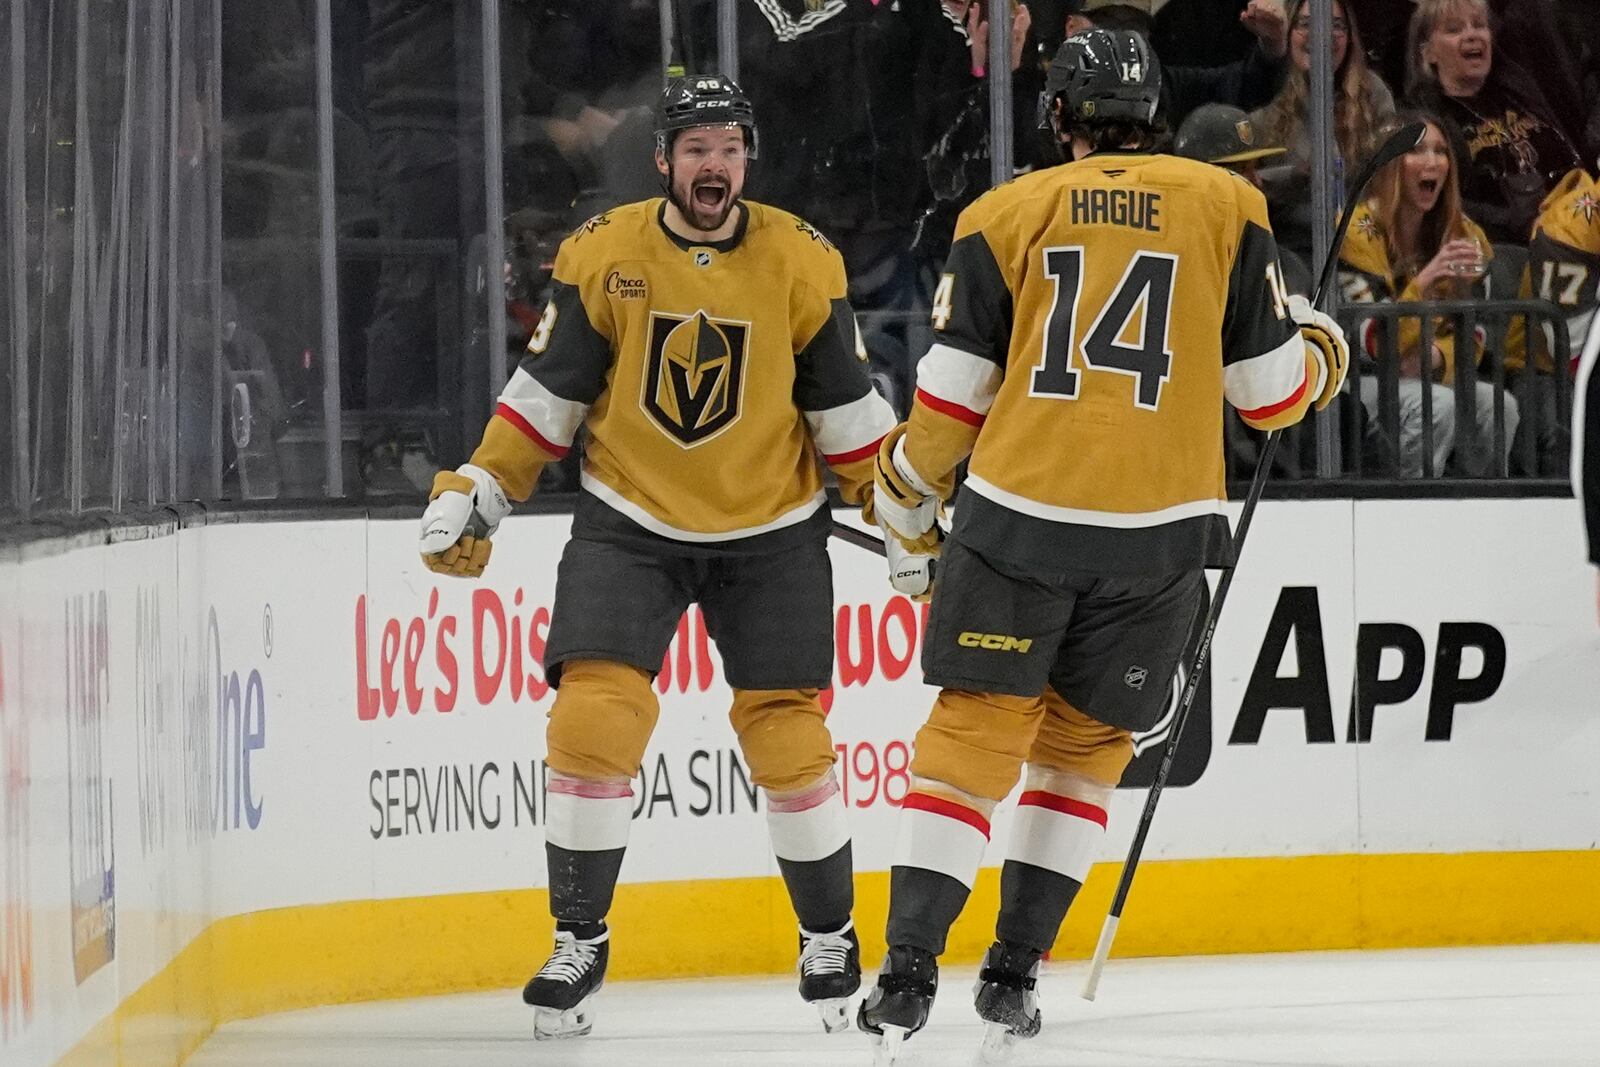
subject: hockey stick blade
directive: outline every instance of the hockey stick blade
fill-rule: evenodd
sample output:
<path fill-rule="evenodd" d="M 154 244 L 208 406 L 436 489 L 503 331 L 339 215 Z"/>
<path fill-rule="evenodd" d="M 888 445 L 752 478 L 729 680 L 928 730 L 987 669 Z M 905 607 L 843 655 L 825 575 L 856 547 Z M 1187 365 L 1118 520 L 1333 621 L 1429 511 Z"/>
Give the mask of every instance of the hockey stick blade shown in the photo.
<path fill-rule="evenodd" d="M 1081 997 L 1094 1000 L 1153 819 L 1156 806 L 1169 776 L 1190 710 L 1209 663 L 1212 640 L 1235 570 L 1225 570 L 1211 603 L 1189 675 L 1159 765 L 1125 861 L 1108 915 L 1091 961 Z M 1337 269 L 1340 249 L 1357 206 L 1362 202 L 1368 185 L 1380 169 L 1417 147 L 1426 131 L 1423 123 L 1411 123 L 1394 132 L 1375 152 L 1352 184 L 1350 198 L 1340 215 L 1312 302 L 1321 309 Z M 1280 434 L 1277 430 L 1267 433 L 1233 539 L 1233 558 L 1236 569 L 1254 513 L 1260 499 L 1277 450 Z"/>
<path fill-rule="evenodd" d="M 886 550 L 883 541 L 869 533 L 841 521 L 833 520 L 830 533 L 841 540 L 880 556 L 886 556 Z"/>

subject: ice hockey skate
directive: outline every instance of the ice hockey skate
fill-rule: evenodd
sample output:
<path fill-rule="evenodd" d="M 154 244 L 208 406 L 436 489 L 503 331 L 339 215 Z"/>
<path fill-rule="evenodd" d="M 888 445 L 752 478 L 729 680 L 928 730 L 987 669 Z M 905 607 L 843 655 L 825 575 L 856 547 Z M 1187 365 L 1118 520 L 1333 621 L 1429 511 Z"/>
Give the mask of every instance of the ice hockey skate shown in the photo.
<path fill-rule="evenodd" d="M 974 1007 L 987 1026 L 979 1058 L 985 1063 L 1001 1063 L 1009 1058 L 1018 1041 L 1037 1036 L 1042 1026 L 1042 1017 L 1037 1004 L 1036 984 L 1041 954 L 1030 948 L 998 940 L 987 952 L 974 985 Z"/>
<path fill-rule="evenodd" d="M 799 992 L 802 998 L 817 1007 L 827 1033 L 837 1033 L 849 1028 L 849 999 L 860 987 L 859 942 L 852 923 L 847 923 L 842 929 L 831 933 L 814 933 L 800 929 L 800 952 L 797 966 L 800 974 Z"/>
<path fill-rule="evenodd" d="M 876 1067 L 889 1067 L 899 1061 L 904 1041 L 926 1024 L 937 987 L 938 968 L 935 956 L 922 949 L 902 945 L 890 947 L 876 984 L 858 1009 L 857 1026 L 874 1038 Z"/>
<path fill-rule="evenodd" d="M 591 939 L 579 939 L 570 932 L 557 930 L 554 951 L 542 968 L 523 988 L 523 1001 L 535 1009 L 535 1039 L 542 1040 L 576 1037 L 588 1034 L 593 1028 L 593 1001 L 604 980 L 609 956 L 609 930 Z"/>

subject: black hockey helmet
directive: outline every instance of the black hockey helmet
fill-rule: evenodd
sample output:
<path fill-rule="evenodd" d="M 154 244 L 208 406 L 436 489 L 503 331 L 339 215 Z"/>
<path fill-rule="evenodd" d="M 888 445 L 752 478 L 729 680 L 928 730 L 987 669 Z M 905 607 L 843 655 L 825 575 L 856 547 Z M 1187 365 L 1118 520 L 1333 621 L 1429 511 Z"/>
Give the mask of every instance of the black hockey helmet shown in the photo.
<path fill-rule="evenodd" d="M 656 148 L 664 153 L 668 152 L 675 132 L 705 126 L 736 126 L 744 131 L 748 158 L 754 160 L 757 154 L 757 133 L 752 106 L 748 97 L 732 79 L 716 74 L 690 74 L 670 80 L 659 97 L 655 118 Z"/>
<path fill-rule="evenodd" d="M 1043 105 L 1046 124 L 1055 99 L 1061 100 L 1063 126 L 1128 120 L 1152 126 L 1161 100 L 1161 74 L 1158 59 L 1143 36 L 1130 31 L 1094 28 L 1072 36 L 1065 40 L 1048 67 Z"/>

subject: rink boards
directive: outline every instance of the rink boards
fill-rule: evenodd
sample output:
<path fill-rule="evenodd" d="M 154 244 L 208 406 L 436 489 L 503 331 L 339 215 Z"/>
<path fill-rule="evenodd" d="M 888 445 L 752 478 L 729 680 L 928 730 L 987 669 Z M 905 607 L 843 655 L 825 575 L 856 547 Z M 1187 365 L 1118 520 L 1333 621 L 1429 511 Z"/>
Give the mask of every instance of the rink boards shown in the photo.
<path fill-rule="evenodd" d="M 503 526 L 487 582 L 439 580 L 415 560 L 415 521 L 332 520 L 138 528 L 31 544 L 0 558 L 0 1055 L 7 1065 L 175 1063 L 219 1021 L 301 1005 L 519 985 L 549 943 L 543 887 L 543 721 L 552 699 L 540 665 L 566 517 L 526 515 Z M 1145 955 L 1600 939 L 1600 794 L 1600 653 L 1593 571 L 1582 563 L 1578 512 L 1572 500 L 1285 502 L 1262 505 L 1217 638 L 1212 680 L 1163 803 L 1117 943 L 1118 954 Z M 615 915 L 617 976 L 776 972 L 793 966 L 794 926 L 727 718 L 728 688 L 697 611 L 689 612 L 658 677 L 662 719 L 634 789 L 637 814 Z M 879 558 L 835 541 L 836 675 L 827 700 L 856 842 L 858 914 L 869 964 L 878 957 L 894 825 L 913 735 L 932 699 L 916 668 L 924 609 L 888 592 Z M 1136 786 L 1119 791 L 1102 859 L 1061 936 L 1057 956 L 1087 955 L 1144 795 Z M 954 958 L 974 958 L 990 937 L 997 878 L 988 869 L 951 941 Z M 1147 781 L 1161 738 L 1151 737 L 1129 779 Z M 998 864 L 1010 805 L 997 816 L 989 861 Z"/>

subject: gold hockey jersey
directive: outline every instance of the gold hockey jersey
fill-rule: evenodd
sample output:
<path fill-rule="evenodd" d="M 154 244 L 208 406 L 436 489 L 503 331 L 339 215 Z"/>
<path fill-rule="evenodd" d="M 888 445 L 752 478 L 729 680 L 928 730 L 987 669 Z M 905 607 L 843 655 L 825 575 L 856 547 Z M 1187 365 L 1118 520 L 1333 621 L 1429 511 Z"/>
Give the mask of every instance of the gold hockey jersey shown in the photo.
<path fill-rule="evenodd" d="M 711 549 L 770 550 L 787 541 L 777 534 L 826 520 L 818 453 L 836 470 L 846 500 L 859 501 L 878 443 L 894 424 L 892 410 L 871 388 L 860 336 L 848 302 L 842 257 L 819 232 L 790 213 L 745 200 L 737 231 L 723 243 L 692 243 L 666 228 L 663 199 L 622 206 L 590 219 L 561 245 L 554 268 L 553 294 L 520 365 L 504 391 L 474 461 L 494 473 L 515 500 L 528 497 L 542 463 L 565 455 L 581 425 L 587 428 L 580 503 L 574 521 L 574 535 L 656 539 Z"/>
<path fill-rule="evenodd" d="M 1387 234 L 1369 202 L 1355 207 L 1348 234 L 1339 252 L 1341 290 L 1346 303 L 1415 302 L 1443 298 L 1461 299 L 1485 294 L 1484 278 L 1454 294 L 1422 293 L 1414 278 L 1398 275 L 1390 261 Z M 1453 318 L 1434 317 L 1431 335 L 1433 343 L 1439 350 L 1441 380 L 1447 383 L 1455 381 L 1458 342 Z M 1401 320 L 1395 341 L 1397 351 L 1407 357 L 1419 357 L 1423 336 L 1421 319 L 1407 316 Z M 1493 247 L 1484 231 L 1471 218 L 1462 217 L 1462 231 L 1445 236 L 1447 241 L 1462 237 L 1474 240 L 1483 251 L 1486 263 L 1494 259 Z M 1473 355 L 1474 367 L 1482 360 L 1483 345 L 1473 337 L 1464 342 Z M 1360 331 L 1375 349 L 1377 340 L 1365 327 Z M 1369 350 L 1368 355 L 1376 356 L 1381 353 Z"/>
<path fill-rule="evenodd" d="M 1529 259 L 1518 294 L 1524 298 L 1536 297 L 1556 305 L 1565 317 L 1569 360 L 1574 366 L 1600 303 L 1600 185 L 1581 169 L 1569 172 L 1543 200 L 1529 246 Z M 1526 364 L 1526 342 L 1522 319 L 1514 319 L 1507 340 L 1506 369 L 1519 372 Z M 1547 322 L 1533 333 L 1537 369 L 1552 372 L 1557 343 Z"/>
<path fill-rule="evenodd" d="M 963 212 L 933 307 L 935 343 L 920 362 L 904 457 L 931 488 L 947 490 L 954 467 L 972 452 L 952 536 L 988 555 L 1037 571 L 1083 569 L 1112 574 L 1153 574 L 1227 560 L 1222 422 L 1224 398 L 1253 426 L 1272 429 L 1298 421 L 1311 401 L 1310 382 L 1317 365 L 1287 314 L 1281 271 L 1263 196 L 1240 177 L 1218 167 L 1161 154 L 1100 154 L 1020 178 L 986 194 Z"/>

